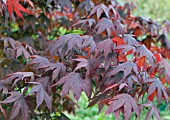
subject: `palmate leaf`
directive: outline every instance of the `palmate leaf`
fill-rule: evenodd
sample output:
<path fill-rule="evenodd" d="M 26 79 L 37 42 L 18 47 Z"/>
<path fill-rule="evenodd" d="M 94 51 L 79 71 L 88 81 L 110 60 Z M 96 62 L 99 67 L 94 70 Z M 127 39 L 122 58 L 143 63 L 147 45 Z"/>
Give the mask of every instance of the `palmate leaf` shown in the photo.
<path fill-rule="evenodd" d="M 135 63 L 131 62 L 127 61 L 129 62 L 125 62 L 123 63 L 118 65 L 118 66 L 108 73 L 107 72 L 107 76 L 110 76 L 115 75 L 119 72 L 122 71 L 124 74 L 124 78 L 125 78 L 130 74 L 133 72 L 137 75 L 138 75 L 138 69 Z"/>
<path fill-rule="evenodd" d="M 28 45 L 24 45 L 18 42 L 17 47 L 13 50 L 16 50 L 16 58 L 17 58 L 22 55 L 25 55 L 23 56 L 27 59 L 32 55 L 37 54 L 37 51 L 32 48 L 32 47 Z"/>
<path fill-rule="evenodd" d="M 27 64 L 30 65 L 37 65 L 37 67 L 41 66 L 45 64 L 49 64 L 50 63 L 48 59 L 44 57 L 36 55 L 33 55 L 32 57 L 31 55 L 32 61 Z"/>
<path fill-rule="evenodd" d="M 139 57 L 147 56 L 146 57 L 151 65 L 155 64 L 154 63 L 155 58 L 152 52 L 145 47 L 145 45 L 140 45 L 138 48 L 137 46 L 136 53 Z"/>
<path fill-rule="evenodd" d="M 32 30 L 36 31 L 35 30 L 35 25 L 37 20 L 36 19 L 33 15 L 29 15 L 25 17 L 25 21 L 23 26 L 24 32 L 26 29 L 27 28 L 30 26 L 31 26 Z"/>
<path fill-rule="evenodd" d="M 4 43 L 4 48 L 12 47 L 10 48 L 14 49 L 17 45 L 17 44 L 15 40 L 9 37 L 2 37 L 1 39 L 0 37 L 0 41 L 3 41 Z"/>
<path fill-rule="evenodd" d="M 115 114 L 116 120 L 118 120 L 120 115 L 120 111 L 123 107 L 123 111 L 122 111 L 124 116 L 126 120 L 129 120 L 132 112 L 133 110 L 138 117 L 139 115 L 139 108 L 136 101 L 128 94 L 120 94 L 116 96 L 111 99 L 109 99 L 109 103 L 108 101 L 109 106 L 106 111 L 105 114 L 108 115 L 106 114 L 111 114 L 113 112 Z"/>
<path fill-rule="evenodd" d="M 100 53 L 104 52 L 104 57 L 106 58 L 107 57 L 109 53 L 113 52 L 115 48 L 113 43 L 111 39 L 109 38 L 105 40 L 98 43 L 96 47 L 95 54 L 96 58 Z"/>
<path fill-rule="evenodd" d="M 45 73 L 51 70 L 52 72 L 52 81 L 54 81 L 59 75 L 60 73 L 61 76 L 65 74 L 66 72 L 66 65 L 65 67 L 62 63 L 56 62 L 58 63 L 50 63 L 39 66 L 41 65 L 39 65 L 38 69 L 43 69 L 44 70 L 44 74 Z"/>
<path fill-rule="evenodd" d="M 9 81 L 6 81 L 0 80 L 0 92 L 3 91 L 5 95 L 6 94 L 8 93 L 8 88 L 5 86 L 10 83 L 7 82 Z"/>
<path fill-rule="evenodd" d="M 89 91 L 89 86 L 86 81 L 82 79 L 79 73 L 72 72 L 67 75 L 61 78 L 57 83 L 52 86 L 55 86 L 61 84 L 63 84 L 62 93 L 62 97 L 66 96 L 70 90 L 73 92 L 74 98 L 78 101 L 80 97 L 82 91 L 84 91 L 88 96 L 89 94 L 88 89 Z"/>
<path fill-rule="evenodd" d="M 136 47 L 140 46 L 140 45 L 135 38 L 130 35 L 126 34 L 125 36 L 124 34 L 123 40 L 124 38 L 124 43 L 126 43 L 132 46 Z"/>
<path fill-rule="evenodd" d="M 57 2 L 57 5 L 60 5 L 63 10 L 65 8 L 63 7 L 68 7 L 71 12 L 72 8 L 72 4 L 70 0 L 57 0 L 56 4 Z"/>
<path fill-rule="evenodd" d="M 109 18 L 109 9 L 107 8 L 108 7 L 103 4 L 100 4 L 96 6 L 91 10 L 90 15 L 91 16 L 96 13 L 97 15 L 98 20 L 101 16 L 103 12 L 106 14 L 107 18 Z"/>
<path fill-rule="evenodd" d="M 165 75 L 167 83 L 170 83 L 170 66 L 168 62 L 165 58 L 163 58 L 165 59 L 161 58 L 159 64 L 161 65 L 159 66 L 164 66 L 165 71 Z"/>
<path fill-rule="evenodd" d="M 78 8 L 83 9 L 85 9 L 86 13 L 87 15 L 88 13 L 90 9 L 90 8 L 94 7 L 94 3 L 90 0 L 85 0 L 83 1 L 79 4 Z"/>
<path fill-rule="evenodd" d="M 72 4 L 70 0 L 51 0 L 47 0 L 46 5 L 47 7 L 48 5 L 49 4 L 53 1 L 54 1 L 55 5 L 60 5 L 63 10 L 65 7 L 69 8 L 70 12 L 72 9 Z"/>
<path fill-rule="evenodd" d="M 1 102 L 0 103 L 5 104 L 11 103 L 14 102 L 10 115 L 10 118 L 9 119 L 11 120 L 15 118 L 16 118 L 20 111 L 21 110 L 22 115 L 22 119 L 27 120 L 29 119 L 29 108 L 26 101 L 24 94 L 22 94 L 18 92 L 13 91 L 13 92 L 8 93 L 12 95 L 8 97 L 3 101 Z"/>
<path fill-rule="evenodd" d="M 169 51 L 170 49 L 170 42 L 166 34 L 163 34 L 159 36 L 158 41 L 160 41 L 162 46 L 168 49 Z"/>
<path fill-rule="evenodd" d="M 92 71 L 91 72 L 91 67 L 89 61 L 88 60 L 83 58 L 78 58 L 80 59 L 72 59 L 79 62 L 75 69 L 73 70 L 75 71 L 81 68 L 85 67 L 87 71 L 86 74 L 87 79 L 88 77 Z"/>
<path fill-rule="evenodd" d="M 50 102 L 52 102 L 50 97 L 47 93 L 42 85 L 42 84 L 34 82 L 29 82 L 37 85 L 33 87 L 29 94 L 37 93 L 36 94 L 36 105 L 37 103 L 36 109 L 38 109 L 38 108 L 42 103 L 45 99 L 45 101 L 47 106 L 50 112 L 52 112 L 52 103 Z"/>
<path fill-rule="evenodd" d="M 146 116 L 146 120 L 149 120 L 152 116 L 154 114 L 157 120 L 161 120 L 160 115 L 160 113 L 158 109 L 155 105 L 155 104 L 149 101 L 148 103 L 142 104 L 142 106 L 149 107 L 151 107 L 150 110 L 149 110 L 147 115 Z"/>
<path fill-rule="evenodd" d="M 81 49 L 82 48 L 82 44 L 83 40 L 81 36 L 76 34 L 66 34 L 68 35 L 63 35 L 59 37 L 60 38 L 53 43 L 52 41 L 52 44 L 48 47 L 50 48 L 46 48 L 50 50 L 51 54 L 56 52 L 57 50 L 59 54 L 62 58 L 63 57 L 73 50 Z"/>
<path fill-rule="evenodd" d="M 88 60 L 83 58 L 78 58 L 80 59 L 73 59 L 73 60 L 81 62 L 77 65 L 77 66 L 74 71 L 75 71 L 83 67 L 86 67 L 87 71 L 88 70 L 90 66 L 89 65 Z"/>
<path fill-rule="evenodd" d="M 34 73 L 32 72 L 17 72 L 13 73 L 7 76 L 2 80 L 9 83 L 7 84 L 11 84 L 12 82 L 12 88 L 18 81 L 22 80 L 23 82 L 25 79 L 25 83 L 26 82 L 30 81 L 29 82 L 34 80 Z"/>
<path fill-rule="evenodd" d="M 72 25 L 74 26 L 78 26 L 76 25 L 82 24 L 81 27 L 83 28 L 86 24 L 89 25 L 90 28 L 93 27 L 91 26 L 97 22 L 93 19 L 86 19 L 84 20 L 80 20 L 76 23 Z"/>
<path fill-rule="evenodd" d="M 122 44 L 124 45 L 120 45 L 115 48 L 118 49 L 122 49 L 122 51 L 118 54 L 126 55 L 130 54 L 134 55 L 134 54 L 136 50 L 136 48 L 128 44 Z M 131 53 L 131 51 L 132 51 L 132 52 Z"/>
<path fill-rule="evenodd" d="M 19 0 L 7 0 L 6 5 L 7 3 L 7 7 L 9 14 L 10 18 L 12 18 L 12 14 L 14 10 L 16 14 L 16 15 L 23 19 L 24 21 L 23 15 L 22 17 L 21 11 L 22 11 L 28 14 L 31 14 L 31 12 L 24 8 L 19 2 Z"/>
<path fill-rule="evenodd" d="M 94 52 L 96 45 L 95 41 L 94 41 L 93 37 L 92 37 L 88 35 L 84 35 L 83 37 L 82 35 L 83 42 L 82 47 L 86 47 L 89 46 L 90 48 L 90 53 Z"/>
<path fill-rule="evenodd" d="M 144 83 L 151 83 L 149 86 L 148 95 L 148 99 L 151 101 L 153 101 L 154 96 L 155 96 L 156 94 L 157 98 L 159 105 L 161 103 L 161 99 L 164 98 L 168 104 L 168 95 L 166 91 L 165 87 L 160 80 L 161 79 L 155 78 L 149 78 L 151 79 L 147 79 Z"/>
<path fill-rule="evenodd" d="M 103 18 L 98 21 L 96 27 L 95 25 L 95 29 L 97 29 L 97 33 L 99 34 L 105 31 L 106 29 L 108 37 L 110 37 L 112 30 L 115 34 L 116 33 L 116 29 L 111 20 L 110 20 L 106 18 Z"/>
<path fill-rule="evenodd" d="M 114 32 L 118 35 L 116 36 L 121 36 L 119 35 L 124 36 L 125 30 L 124 25 L 119 21 L 121 20 L 115 20 L 114 23 L 113 23 L 116 29 L 116 32 Z"/>

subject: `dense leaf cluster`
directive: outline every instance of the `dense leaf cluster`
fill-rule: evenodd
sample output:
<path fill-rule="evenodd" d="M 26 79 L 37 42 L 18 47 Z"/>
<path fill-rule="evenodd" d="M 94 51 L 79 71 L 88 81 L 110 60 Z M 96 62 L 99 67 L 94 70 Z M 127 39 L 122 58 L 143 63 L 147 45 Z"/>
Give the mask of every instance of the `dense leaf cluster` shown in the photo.
<path fill-rule="evenodd" d="M 133 3 L 127 3 L 122 6 L 115 0 L 0 0 L 1 25 L 0 44 L 1 49 L 0 54 L 1 62 L 0 71 L 1 69 L 0 91 L 0 109 L 5 119 L 22 119 L 26 120 L 31 118 L 48 119 L 54 118 L 66 119 L 65 115 L 61 113 L 61 116 L 52 116 L 52 113 L 61 112 L 66 110 L 69 112 L 75 112 L 76 103 L 79 99 L 82 92 L 86 94 L 89 99 L 89 103 L 88 107 L 98 104 L 99 113 L 105 105 L 108 106 L 105 115 L 114 113 L 116 119 L 118 120 L 122 112 L 124 119 L 129 120 L 133 111 L 138 118 L 142 110 L 147 108 L 148 112 L 146 120 L 155 115 L 156 119 L 160 120 L 160 113 L 153 101 L 155 97 L 159 104 L 164 100 L 168 103 L 168 87 L 170 83 L 170 66 L 167 61 L 170 57 L 170 44 L 167 36 L 170 31 L 170 22 L 166 20 L 160 24 L 151 19 L 138 16 L 134 16 L 130 13 L 137 8 Z M 69 93 L 73 92 L 73 98 L 76 102 L 70 98 Z M 12 25 L 11 20 L 17 23 Z M 80 29 L 79 33 L 75 32 Z"/>

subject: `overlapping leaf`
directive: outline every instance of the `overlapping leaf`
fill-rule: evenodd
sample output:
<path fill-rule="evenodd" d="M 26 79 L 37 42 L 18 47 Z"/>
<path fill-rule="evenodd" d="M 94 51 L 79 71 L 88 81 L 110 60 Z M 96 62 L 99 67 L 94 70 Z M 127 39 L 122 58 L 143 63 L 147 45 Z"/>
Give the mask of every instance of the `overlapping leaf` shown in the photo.
<path fill-rule="evenodd" d="M 136 49 L 136 54 L 140 56 L 138 57 L 146 56 L 146 57 L 151 65 L 155 64 L 154 63 L 155 58 L 152 52 L 147 49 L 144 45 L 142 45 Z"/>
<path fill-rule="evenodd" d="M 113 44 L 111 39 L 109 38 L 105 40 L 98 43 L 96 47 L 95 53 L 95 57 L 96 56 L 100 55 L 98 54 L 104 52 L 104 57 L 106 58 L 107 57 L 109 53 L 113 52 L 115 48 L 114 49 L 114 44 Z"/>
<path fill-rule="evenodd" d="M 97 15 L 98 20 L 100 18 L 102 13 L 104 12 L 106 15 L 108 19 L 109 17 L 109 10 L 104 4 L 100 4 L 96 6 L 91 10 L 90 15 L 90 16 L 96 13 Z"/>
<path fill-rule="evenodd" d="M 43 84 L 38 83 L 34 83 L 32 83 L 37 85 L 35 86 L 34 86 L 29 94 L 37 93 L 36 94 L 36 105 L 37 103 L 36 109 L 38 109 L 38 108 L 42 103 L 45 99 L 45 101 L 47 106 L 51 113 L 52 111 L 52 103 L 50 102 L 52 102 L 50 97 L 47 93 L 42 85 Z"/>
<path fill-rule="evenodd" d="M 84 20 L 80 20 L 72 26 L 78 26 L 76 25 L 83 24 L 81 25 L 82 29 L 85 25 L 89 25 L 90 28 L 93 27 L 91 26 L 97 22 L 93 19 L 86 19 Z"/>
<path fill-rule="evenodd" d="M 0 102 L 3 104 L 6 104 L 14 102 L 14 106 L 13 104 L 11 112 L 10 114 L 10 118 L 9 119 L 11 120 L 17 117 L 17 116 L 20 112 L 20 109 L 22 114 L 22 119 L 27 120 L 29 119 L 29 108 L 28 106 L 24 95 L 18 92 L 10 92 L 11 96 L 7 97 L 4 101 Z"/>
<path fill-rule="evenodd" d="M 43 69 L 44 70 L 44 74 L 45 73 L 51 70 L 52 72 L 52 81 L 54 81 L 57 77 L 58 79 L 59 74 L 61 76 L 65 74 L 66 72 L 66 68 L 62 63 L 56 62 L 58 63 L 50 63 L 39 66 L 41 65 L 39 65 L 38 69 Z"/>
<path fill-rule="evenodd" d="M 99 34 L 105 31 L 106 29 L 108 37 L 110 37 L 111 33 L 111 32 L 115 32 L 116 34 L 116 30 L 115 27 L 112 22 L 112 21 L 106 18 L 101 18 L 103 19 L 100 19 L 95 27 L 96 30 L 97 28 L 97 33 Z"/>
<path fill-rule="evenodd" d="M 82 47 L 86 47 L 89 46 L 90 48 L 90 53 L 94 52 L 96 45 L 95 41 L 94 41 L 93 37 L 92 37 L 88 35 L 86 35 L 82 36 L 83 41 L 82 46 Z"/>
<path fill-rule="evenodd" d="M 52 49 L 51 46 L 49 46 L 50 48 L 48 48 L 52 50 L 49 51 L 54 52 L 56 50 L 58 51 L 61 56 L 63 56 L 69 53 L 70 51 L 71 53 L 71 50 L 81 49 L 83 40 L 81 36 L 76 34 L 70 34 L 66 35 L 60 36 L 58 40 L 56 41 L 55 42 L 52 47 L 53 47 Z"/>
<path fill-rule="evenodd" d="M 94 7 L 94 3 L 90 0 L 85 0 L 81 2 L 78 7 L 81 9 L 85 9 L 86 13 L 87 15 L 88 13 L 90 9 L 90 8 Z"/>
<path fill-rule="evenodd" d="M 151 83 L 149 86 L 148 95 L 148 99 L 151 101 L 153 101 L 154 96 L 155 96 L 156 94 L 157 98 L 159 105 L 161 103 L 161 99 L 164 98 L 167 102 L 168 104 L 168 95 L 166 91 L 165 87 L 162 83 L 158 78 L 149 78 L 151 79 L 147 79 L 144 83 Z"/>
<path fill-rule="evenodd" d="M 121 108 L 123 108 L 123 114 L 126 120 L 129 120 L 132 112 L 133 110 L 138 117 L 139 115 L 139 108 L 136 101 L 128 94 L 120 94 L 116 96 L 109 100 L 108 105 L 109 103 L 109 106 L 106 111 L 105 114 L 111 114 L 112 112 L 115 113 L 118 111 L 120 111 L 115 116 L 117 120 L 119 119 L 120 113 Z"/>
<path fill-rule="evenodd" d="M 13 81 L 13 86 L 19 81 L 21 80 L 26 82 L 33 81 L 34 81 L 34 73 L 32 72 L 17 72 L 12 74 L 11 74 L 5 77 L 3 80 L 9 84 L 11 84 Z"/>
<path fill-rule="evenodd" d="M 146 116 L 146 120 L 149 120 L 152 116 L 154 114 L 157 120 L 161 120 L 160 115 L 160 113 L 158 109 L 155 105 L 155 104 L 149 101 L 148 103 L 142 104 L 143 106 L 147 107 L 151 107 L 149 111 Z"/>
<path fill-rule="evenodd" d="M 121 64 L 120 64 L 115 68 L 107 74 L 109 76 L 114 75 L 121 71 L 124 73 L 124 78 L 125 78 L 130 74 L 133 72 L 137 75 L 138 73 L 138 69 L 135 63 L 131 62 L 125 62 Z"/>
<path fill-rule="evenodd" d="M 88 96 L 88 85 L 85 80 L 82 79 L 79 73 L 72 72 L 67 75 L 63 77 L 54 85 L 52 86 L 60 85 L 58 84 L 63 84 L 62 93 L 62 97 L 66 96 L 70 90 L 72 91 L 76 100 L 78 101 L 80 97 L 82 91 L 84 91 Z"/>

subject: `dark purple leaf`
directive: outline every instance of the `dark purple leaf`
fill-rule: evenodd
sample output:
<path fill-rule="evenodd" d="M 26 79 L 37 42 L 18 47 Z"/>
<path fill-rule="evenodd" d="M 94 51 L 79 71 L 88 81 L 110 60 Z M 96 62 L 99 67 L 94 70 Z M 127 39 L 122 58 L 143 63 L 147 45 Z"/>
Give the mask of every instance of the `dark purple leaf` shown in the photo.
<path fill-rule="evenodd" d="M 163 95 L 165 99 L 168 104 L 168 95 L 166 91 L 165 87 L 160 80 L 161 79 L 155 78 L 149 78 L 151 79 L 147 79 L 144 83 L 151 83 L 151 85 L 149 85 L 148 96 L 149 98 L 155 90 L 157 93 L 157 98 L 159 105 L 161 102 L 162 97 L 163 99 Z"/>
<path fill-rule="evenodd" d="M 114 50 L 114 45 L 111 39 L 109 38 L 105 40 L 98 43 L 96 47 L 95 54 L 95 56 L 97 56 L 101 53 L 104 52 L 104 55 L 105 59 L 108 55 L 108 54 L 113 52 Z"/>
<path fill-rule="evenodd" d="M 27 120 L 28 120 L 29 116 L 29 109 L 25 99 L 25 96 L 22 94 L 18 92 L 10 92 L 11 96 L 7 97 L 4 101 L 0 102 L 3 104 L 7 104 L 13 102 L 14 102 L 14 104 L 11 111 L 10 116 L 9 120 L 10 118 L 10 120 L 16 118 L 20 111 L 21 110 L 22 115 L 22 119 Z"/>
<path fill-rule="evenodd" d="M 93 27 L 91 26 L 97 22 L 93 19 L 86 19 L 84 20 L 79 20 L 78 22 L 73 25 L 74 26 L 78 26 L 76 25 L 82 24 L 81 27 L 83 28 L 86 24 L 89 25 L 90 28 Z"/>
<path fill-rule="evenodd" d="M 138 69 L 135 63 L 131 62 L 125 62 L 121 64 L 120 64 L 110 72 L 107 74 L 108 76 L 115 75 L 119 72 L 122 71 L 124 74 L 124 78 L 125 78 L 130 74 L 134 72 L 137 76 L 138 74 Z"/>
<path fill-rule="evenodd" d="M 85 80 L 82 79 L 79 73 L 72 72 L 67 75 L 63 77 L 55 84 L 52 86 L 55 86 L 60 84 L 64 84 L 62 90 L 62 97 L 66 96 L 70 90 L 72 91 L 76 100 L 78 101 L 80 97 L 82 91 L 86 92 L 87 96 L 89 94 L 85 91 L 88 91 L 85 89 L 88 89 L 88 85 L 87 85 Z"/>
<path fill-rule="evenodd" d="M 148 119 L 151 118 L 153 114 L 154 114 L 157 120 L 161 120 L 160 115 L 160 113 L 158 109 L 153 103 L 149 101 L 148 103 L 142 104 L 143 106 L 147 107 L 151 107 L 147 115 L 146 116 L 146 120 L 150 120 Z"/>
<path fill-rule="evenodd" d="M 97 29 L 97 33 L 99 34 L 105 31 L 106 30 L 109 38 L 110 36 L 112 31 L 116 33 L 116 31 L 115 27 L 112 22 L 112 21 L 106 18 L 103 18 L 98 21 L 96 27 L 95 25 L 95 29 Z"/>
<path fill-rule="evenodd" d="M 103 12 L 106 14 L 107 18 L 109 18 L 109 10 L 104 4 L 100 4 L 96 6 L 91 10 L 90 15 L 91 16 L 96 13 L 97 15 L 98 20 Z"/>
<path fill-rule="evenodd" d="M 47 106 L 51 113 L 52 111 L 52 105 L 50 96 L 48 95 L 44 88 L 41 84 L 36 84 L 38 85 L 34 86 L 29 94 L 37 93 L 36 94 L 36 105 L 37 103 L 36 109 L 38 109 L 38 108 L 42 103 L 45 99 L 45 101 Z"/>
<path fill-rule="evenodd" d="M 90 8 L 94 7 L 94 3 L 90 0 L 85 0 L 83 1 L 79 4 L 78 8 L 83 9 L 85 9 L 86 13 L 87 15 L 88 13 L 90 9 Z"/>
<path fill-rule="evenodd" d="M 124 108 L 123 111 L 124 116 L 126 120 L 129 120 L 132 112 L 133 110 L 138 117 L 139 115 L 139 108 L 136 101 L 128 94 L 120 94 L 116 96 L 109 100 L 109 106 L 106 111 L 105 114 L 111 114 L 113 112 L 117 112 L 115 111 L 121 109 L 122 106 Z"/>

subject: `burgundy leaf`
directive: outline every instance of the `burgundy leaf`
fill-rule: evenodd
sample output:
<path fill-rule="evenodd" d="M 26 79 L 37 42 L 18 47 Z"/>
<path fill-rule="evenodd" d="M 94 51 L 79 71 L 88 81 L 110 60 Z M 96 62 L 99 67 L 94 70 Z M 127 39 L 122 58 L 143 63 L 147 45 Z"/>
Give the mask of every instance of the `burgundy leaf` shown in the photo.
<path fill-rule="evenodd" d="M 88 13 L 90 9 L 90 8 L 94 7 L 94 3 L 90 0 L 85 0 L 83 1 L 79 4 L 78 8 L 83 9 L 85 9 L 86 13 L 87 15 Z"/>
<path fill-rule="evenodd" d="M 32 61 L 29 63 L 27 64 L 32 65 L 36 65 L 41 66 L 45 64 L 49 64 L 50 63 L 48 59 L 47 58 L 35 55 L 30 57 L 32 58 Z"/>
<path fill-rule="evenodd" d="M 154 63 L 155 58 L 152 52 L 145 47 L 145 45 L 142 45 L 136 49 L 136 54 L 140 56 L 138 57 L 146 56 L 146 57 L 149 61 L 149 62 L 152 66 Z"/>
<path fill-rule="evenodd" d="M 136 50 L 136 48 L 132 46 L 131 46 L 128 44 L 123 44 L 125 45 L 120 45 L 115 48 L 118 49 L 122 49 L 122 52 L 121 50 L 120 54 L 125 55 L 127 54 L 125 53 L 128 53 L 131 49 L 132 51 L 132 55 L 133 57 Z"/>
<path fill-rule="evenodd" d="M 57 50 L 60 56 L 63 57 L 67 54 L 73 50 L 81 49 L 82 48 L 82 44 L 83 40 L 81 36 L 76 34 L 69 34 L 61 36 L 60 36 L 58 40 L 54 42 L 56 43 L 53 44 L 53 48 L 52 49 L 50 45 L 50 48 L 49 48 L 52 54 L 53 53 L 57 51 L 55 50 Z"/>
<path fill-rule="evenodd" d="M 63 7 L 68 7 L 71 12 L 72 8 L 72 2 L 71 4 L 70 0 L 58 0 L 56 1 L 57 5 L 60 5 L 63 10 L 65 8 Z"/>
<path fill-rule="evenodd" d="M 161 68 L 163 65 L 165 69 L 165 75 L 168 83 L 170 83 L 170 79 L 169 81 L 170 77 L 170 66 L 167 60 L 166 59 L 162 59 L 159 64 L 160 64 Z"/>
<path fill-rule="evenodd" d="M 123 39 L 124 39 L 124 42 L 132 46 L 133 46 L 137 47 L 141 45 L 136 41 L 135 37 L 134 39 L 131 35 L 125 35 Z"/>
<path fill-rule="evenodd" d="M 100 55 L 98 54 L 104 52 L 104 56 L 105 58 L 109 55 L 108 54 L 113 52 L 114 48 L 114 44 L 113 44 L 111 39 L 109 38 L 105 40 L 98 43 L 96 47 L 95 56 L 96 56 Z"/>
<path fill-rule="evenodd" d="M 36 18 L 32 15 L 27 15 L 29 16 L 25 17 L 25 21 L 23 27 L 23 28 L 25 32 L 26 28 L 28 28 L 30 25 L 33 31 L 34 30 L 35 32 L 35 28 Z"/>
<path fill-rule="evenodd" d="M 20 43 L 19 42 L 16 48 L 15 47 L 16 53 L 16 58 L 17 58 L 22 55 L 25 55 L 23 56 L 27 59 L 32 55 L 33 55 L 37 53 L 36 50 L 34 50 L 31 46 L 27 45 L 25 45 L 25 47 Z M 29 54 L 29 52 L 30 52 L 30 53 Z"/>
<path fill-rule="evenodd" d="M 148 99 L 151 101 L 152 101 L 154 96 L 152 95 L 156 90 L 157 95 L 157 99 L 159 104 L 161 103 L 161 98 L 162 100 L 163 96 L 168 104 L 168 95 L 166 91 L 165 87 L 162 83 L 158 78 L 149 78 L 151 79 L 147 79 L 144 83 L 151 83 L 151 85 L 149 85 L 148 95 Z"/>
<path fill-rule="evenodd" d="M 95 40 L 94 42 L 93 37 L 87 35 L 83 35 L 85 36 L 82 36 L 83 42 L 82 47 L 86 47 L 89 46 L 90 48 L 90 53 L 94 52 L 96 45 Z"/>
<path fill-rule="evenodd" d="M 62 90 L 62 97 L 66 96 L 70 90 L 72 91 L 76 100 L 78 101 L 80 97 L 82 91 L 83 91 L 87 93 L 85 94 L 89 94 L 85 91 L 88 91 L 86 90 L 88 87 L 85 81 L 85 80 L 82 79 L 79 73 L 72 72 L 67 75 L 61 78 L 57 83 L 52 86 L 55 86 L 60 84 L 64 84 Z"/>
<path fill-rule="evenodd" d="M 38 69 L 43 69 L 44 71 L 44 73 L 50 71 L 51 69 L 52 73 L 52 81 L 53 81 L 57 78 L 58 78 L 59 75 L 61 74 L 61 75 L 65 74 L 66 70 L 66 68 L 62 63 L 56 62 L 58 63 L 49 63 L 42 65 L 43 64 L 39 65 Z"/>
<path fill-rule="evenodd" d="M 18 72 L 11 74 L 7 76 L 2 80 L 6 81 L 10 81 L 8 82 L 10 83 L 14 82 L 13 83 L 12 87 L 19 81 L 21 80 L 27 82 L 29 81 L 27 80 L 32 81 L 34 81 L 34 73 L 32 72 Z"/>
<path fill-rule="evenodd" d="M 90 16 L 96 13 L 97 15 L 98 20 L 103 12 L 106 14 L 107 18 L 109 18 L 109 10 L 104 4 L 100 4 L 96 6 L 91 10 L 90 15 Z"/>
<path fill-rule="evenodd" d="M 34 86 L 29 94 L 37 93 L 36 94 L 36 105 L 37 103 L 36 109 L 38 109 L 38 108 L 42 103 L 45 99 L 45 101 L 47 106 L 51 113 L 52 111 L 52 105 L 50 96 L 48 95 L 44 88 L 41 84 L 36 84 L 38 85 Z"/>
<path fill-rule="evenodd" d="M 109 76 L 114 75 L 121 71 L 124 73 L 124 78 L 126 78 L 130 73 L 131 75 L 132 71 L 137 75 L 138 75 L 138 70 L 136 64 L 132 62 L 125 62 L 121 64 L 120 64 L 110 72 L 107 74 Z"/>
<path fill-rule="evenodd" d="M 119 37 L 120 35 L 124 36 L 125 30 L 124 26 L 119 20 L 115 20 L 113 24 L 115 26 L 116 30 L 115 34 L 116 33 Z"/>
<path fill-rule="evenodd" d="M 97 29 L 97 33 L 99 34 L 105 31 L 106 30 L 109 38 L 110 36 L 112 31 L 116 33 L 116 31 L 115 27 L 112 22 L 112 21 L 106 18 L 103 18 L 98 21 L 96 27 L 95 25 L 95 29 Z"/>
<path fill-rule="evenodd" d="M 154 113 L 157 120 L 161 120 L 160 115 L 160 113 L 158 109 L 153 103 L 149 101 L 148 103 L 142 104 L 143 106 L 147 107 L 151 107 L 147 115 L 146 116 L 146 120 L 150 120 L 148 119 L 151 118 Z"/>
<path fill-rule="evenodd" d="M 116 110 L 120 110 L 122 106 L 124 108 L 123 111 L 124 116 L 126 120 L 129 120 L 132 112 L 133 110 L 138 117 L 139 115 L 139 108 L 136 101 L 128 94 L 120 94 L 116 96 L 109 100 L 109 107 L 107 109 L 105 114 L 111 114 L 113 111 L 115 114 Z"/>
<path fill-rule="evenodd" d="M 4 101 L 0 102 L 3 104 L 7 104 L 13 102 L 14 102 L 14 104 L 11 111 L 10 116 L 9 120 L 10 118 L 10 120 L 16 118 L 20 111 L 21 110 L 22 115 L 22 119 L 27 120 L 28 120 L 29 116 L 29 109 L 25 99 L 25 96 L 22 94 L 18 92 L 10 92 L 11 96 L 7 97 Z"/>
<path fill-rule="evenodd" d="M 82 29 L 87 23 L 91 29 L 92 25 L 96 23 L 97 22 L 93 19 L 86 19 L 84 20 L 80 20 L 76 23 L 72 25 L 74 26 L 78 26 L 76 25 L 83 24 L 81 25 Z"/>
<path fill-rule="evenodd" d="M 166 34 L 163 34 L 159 36 L 158 41 L 160 41 L 163 47 L 168 48 L 166 49 L 170 50 L 170 42 Z"/>

